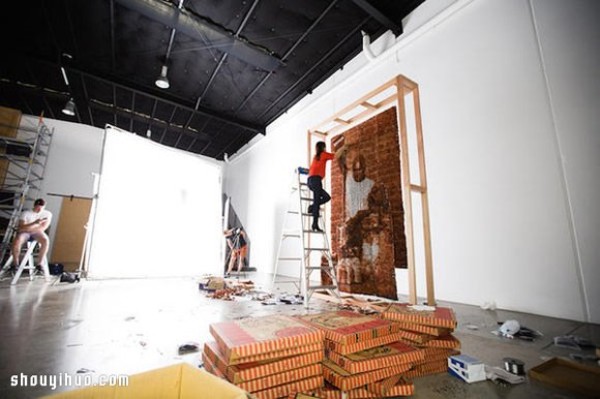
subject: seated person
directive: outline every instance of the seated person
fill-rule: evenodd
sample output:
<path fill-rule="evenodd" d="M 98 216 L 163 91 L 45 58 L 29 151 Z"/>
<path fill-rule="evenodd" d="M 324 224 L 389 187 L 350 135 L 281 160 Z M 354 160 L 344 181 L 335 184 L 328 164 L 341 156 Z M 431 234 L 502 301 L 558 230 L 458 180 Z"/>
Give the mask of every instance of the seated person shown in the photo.
<path fill-rule="evenodd" d="M 52 220 L 52 213 L 44 209 L 46 204 L 44 199 L 40 198 L 35 200 L 34 205 L 32 210 L 27 210 L 22 213 L 19 220 L 19 224 L 17 229 L 17 233 L 12 245 L 12 249 L 13 261 L 16 268 L 19 265 L 21 248 L 26 241 L 33 240 L 37 241 L 40 245 L 38 256 L 38 265 L 43 262 L 47 253 L 49 244 L 49 237 L 44 231 L 48 228 Z"/>
<path fill-rule="evenodd" d="M 229 247 L 231 252 L 228 267 L 226 274 L 226 277 L 230 275 L 233 270 L 234 266 L 237 260 L 238 265 L 237 270 L 239 274 L 244 264 L 244 261 L 246 257 L 248 252 L 248 248 L 245 231 L 241 228 L 236 228 L 234 229 L 229 229 L 224 232 Z"/>

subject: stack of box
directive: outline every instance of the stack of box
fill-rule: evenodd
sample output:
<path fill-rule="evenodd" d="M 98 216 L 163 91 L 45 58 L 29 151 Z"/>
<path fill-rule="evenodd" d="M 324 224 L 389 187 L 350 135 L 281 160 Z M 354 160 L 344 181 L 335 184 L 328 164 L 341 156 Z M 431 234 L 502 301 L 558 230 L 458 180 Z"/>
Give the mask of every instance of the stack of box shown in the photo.
<path fill-rule="evenodd" d="M 393 303 L 381 314 L 384 319 L 396 322 L 399 327 L 405 333 L 403 340 L 409 342 L 422 349 L 424 355 L 424 359 L 403 376 L 413 378 L 431 374 L 447 372 L 448 366 L 448 358 L 459 353 L 460 343 L 452 334 L 456 326 L 456 318 L 452 309 L 443 307 L 432 307 L 414 306 L 404 303 Z"/>
<path fill-rule="evenodd" d="M 325 334 L 326 357 L 323 363 L 324 379 L 334 387 L 320 390 L 316 393 L 317 397 L 330 398 L 341 398 L 342 392 L 346 392 L 349 398 L 379 398 L 411 395 L 414 391 L 414 385 L 402 378 L 402 375 L 424 361 L 424 351 L 402 341 L 407 334 L 401 330 L 399 324 L 376 317 L 343 310 L 298 317 L 308 325 L 321 329 Z"/>
<path fill-rule="evenodd" d="M 276 315 L 267 317 L 251 318 L 235 321 L 212 324 L 209 330 L 217 342 L 205 343 L 203 357 L 206 370 L 227 380 L 261 399 L 273 399 L 287 396 L 290 392 L 313 391 L 323 386 L 323 351 L 324 333 L 320 330 L 289 316 Z"/>

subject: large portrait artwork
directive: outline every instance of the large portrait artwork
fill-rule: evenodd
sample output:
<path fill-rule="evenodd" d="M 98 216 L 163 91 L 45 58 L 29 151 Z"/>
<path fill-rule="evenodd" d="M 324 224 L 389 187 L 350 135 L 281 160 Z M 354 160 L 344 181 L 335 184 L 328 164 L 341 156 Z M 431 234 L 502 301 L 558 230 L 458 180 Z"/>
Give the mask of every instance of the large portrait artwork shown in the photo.
<path fill-rule="evenodd" d="M 340 288 L 343 292 L 370 294 L 397 300 L 397 294 L 394 267 L 406 267 L 406 247 L 404 234 L 398 134 L 395 109 L 393 108 L 380 114 L 332 139 L 332 148 L 337 149 L 343 146 L 346 150 L 342 156 L 337 159 L 337 166 L 332 167 L 332 243 L 333 255 L 336 262 L 336 274 Z"/>

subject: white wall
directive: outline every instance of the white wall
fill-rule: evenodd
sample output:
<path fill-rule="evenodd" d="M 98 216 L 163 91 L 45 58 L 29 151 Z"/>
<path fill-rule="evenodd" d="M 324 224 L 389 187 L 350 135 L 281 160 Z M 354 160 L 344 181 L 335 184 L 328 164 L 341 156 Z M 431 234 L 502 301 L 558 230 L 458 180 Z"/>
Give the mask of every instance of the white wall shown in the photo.
<path fill-rule="evenodd" d="M 39 196 L 45 198 L 47 202 L 46 208 L 52 212 L 54 219 L 50 231 L 50 236 L 52 241 L 57 226 L 62 202 L 62 197 L 47 195 L 51 193 L 70 196 L 71 195 L 91 198 L 93 194 L 93 180 L 92 173 L 99 173 L 104 130 L 86 125 L 44 118 L 44 123 L 54 132 Z M 38 117 L 26 115 L 22 117 L 21 126 L 28 127 L 35 127 L 38 123 Z"/>
<path fill-rule="evenodd" d="M 491 300 L 502 308 L 578 320 L 600 321 L 600 295 L 596 281 L 600 281 L 599 218 L 600 189 L 595 178 L 599 173 L 598 101 L 600 88 L 598 55 L 599 29 L 592 18 L 599 13 L 599 3 L 592 0 L 559 1 L 523 0 L 429 0 L 405 20 L 406 33 L 393 43 L 388 34 L 374 44 L 375 54 L 388 50 L 369 65 L 361 54 L 267 128 L 267 136 L 228 163 L 224 187 L 253 240 L 253 264 L 263 270 L 272 269 L 293 168 L 306 162 L 306 131 L 344 106 L 401 73 L 419 84 L 420 89 L 429 191 L 436 294 L 438 299 L 478 305 Z M 407 294 L 406 271 L 398 270 L 398 293 Z M 419 271 L 418 294 L 425 296 L 424 275 Z"/>

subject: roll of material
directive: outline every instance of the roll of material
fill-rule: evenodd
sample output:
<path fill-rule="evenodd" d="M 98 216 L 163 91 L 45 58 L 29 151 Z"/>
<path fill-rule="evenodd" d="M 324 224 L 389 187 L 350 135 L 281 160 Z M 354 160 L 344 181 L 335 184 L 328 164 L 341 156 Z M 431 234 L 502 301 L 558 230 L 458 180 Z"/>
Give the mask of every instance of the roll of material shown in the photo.
<path fill-rule="evenodd" d="M 503 359 L 504 363 L 504 366 L 505 370 L 513 374 L 521 376 L 521 375 L 525 375 L 524 362 L 518 359 L 512 358 L 505 358 Z"/>

